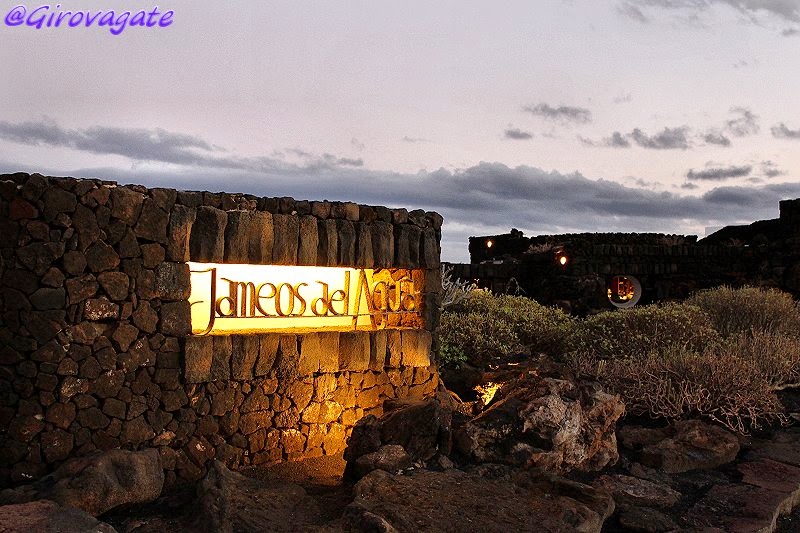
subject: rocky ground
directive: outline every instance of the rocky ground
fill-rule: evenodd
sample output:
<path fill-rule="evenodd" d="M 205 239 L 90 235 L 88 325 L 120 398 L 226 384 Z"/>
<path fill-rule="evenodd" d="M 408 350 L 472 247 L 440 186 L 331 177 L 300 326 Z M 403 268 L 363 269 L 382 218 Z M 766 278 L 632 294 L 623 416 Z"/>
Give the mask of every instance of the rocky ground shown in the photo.
<path fill-rule="evenodd" d="M 625 420 L 622 402 L 592 383 L 576 383 L 545 372 L 514 368 L 493 377 L 504 382 L 488 405 L 461 402 L 442 389 L 434 400 L 391 404 L 382 418 L 367 417 L 358 423 L 344 455 L 231 472 L 217 461 L 198 485 L 164 488 L 157 453 L 116 451 L 72 461 L 37 483 L 0 493 L 0 531 L 111 531 L 144 533 L 170 531 L 326 531 L 503 531 L 655 531 L 800 531 L 800 428 L 787 427 L 745 439 L 696 419 L 661 427 L 647 421 Z"/>

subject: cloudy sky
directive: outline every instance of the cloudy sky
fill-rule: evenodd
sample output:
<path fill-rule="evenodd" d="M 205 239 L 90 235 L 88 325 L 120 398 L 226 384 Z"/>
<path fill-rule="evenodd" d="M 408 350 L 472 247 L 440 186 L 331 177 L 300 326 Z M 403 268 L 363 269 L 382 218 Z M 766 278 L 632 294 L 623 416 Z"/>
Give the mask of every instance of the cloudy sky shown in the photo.
<path fill-rule="evenodd" d="M 126 27 L 116 36 L 106 27 L 42 27 L 0 25 L 0 170 L 95 177 L 145 185 L 335 200 L 436 210 L 444 215 L 443 258 L 467 261 L 467 236 L 507 232 L 512 226 L 531 234 L 576 231 L 651 231 L 705 234 L 706 228 L 776 216 L 778 199 L 800 196 L 800 0 L 528 0 L 496 2 L 461 0 L 349 1 L 164 1 L 160 3 L 62 0 L 59 5 L 0 0 L 3 18 L 17 5 L 57 14 L 69 10 L 174 9 L 173 23 L 166 27 Z"/>

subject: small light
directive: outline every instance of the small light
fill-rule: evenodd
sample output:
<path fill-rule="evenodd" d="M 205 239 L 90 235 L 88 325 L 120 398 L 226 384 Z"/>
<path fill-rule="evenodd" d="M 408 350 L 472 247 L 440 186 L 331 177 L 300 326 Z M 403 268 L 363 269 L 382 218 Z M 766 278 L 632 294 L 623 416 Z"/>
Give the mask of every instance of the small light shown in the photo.
<path fill-rule="evenodd" d="M 486 243 L 487 248 L 491 248 L 493 245 L 494 244 L 492 240 L 488 240 Z"/>
<path fill-rule="evenodd" d="M 567 257 L 562 255 L 562 256 L 559 257 L 559 263 L 563 266 L 567 264 L 568 260 L 568 258 Z"/>

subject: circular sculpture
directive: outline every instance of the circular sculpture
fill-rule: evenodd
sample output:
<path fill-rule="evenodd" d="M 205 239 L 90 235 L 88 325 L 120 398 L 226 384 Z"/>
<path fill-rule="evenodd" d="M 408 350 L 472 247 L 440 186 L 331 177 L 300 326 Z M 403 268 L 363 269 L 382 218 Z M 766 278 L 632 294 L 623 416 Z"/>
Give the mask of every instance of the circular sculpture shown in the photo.
<path fill-rule="evenodd" d="M 632 276 L 616 276 L 611 279 L 607 285 L 607 294 L 609 302 L 614 306 L 618 308 L 629 308 L 635 306 L 642 296 L 642 288 L 640 282 Z"/>

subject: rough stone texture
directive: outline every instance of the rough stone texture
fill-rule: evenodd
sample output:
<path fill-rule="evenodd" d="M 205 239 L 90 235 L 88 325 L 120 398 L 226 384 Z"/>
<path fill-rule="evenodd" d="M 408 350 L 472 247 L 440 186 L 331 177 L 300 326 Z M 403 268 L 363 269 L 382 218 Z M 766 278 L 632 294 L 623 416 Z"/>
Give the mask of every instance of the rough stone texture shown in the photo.
<path fill-rule="evenodd" d="M 373 255 L 372 233 L 369 225 L 364 223 L 356 224 L 357 228 L 357 242 L 355 256 L 355 264 L 360 267 L 369 268 L 373 267 L 374 262 Z M 438 265 L 438 255 L 437 257 L 437 267 Z"/>
<path fill-rule="evenodd" d="M 109 525 L 99 521 L 87 513 L 69 506 L 63 506 L 48 500 L 39 500 L 26 503 L 0 506 L 0 531 L 7 533 L 28 533 L 32 532 L 43 533 L 116 533 L 115 529 Z"/>
<path fill-rule="evenodd" d="M 720 484 L 712 487 L 702 499 L 689 510 L 688 515 L 689 520 L 720 528 L 724 531 L 774 531 L 778 516 L 786 513 L 793 507 L 800 497 L 800 491 L 792 494 L 745 484 Z M 719 509 L 727 509 L 727 512 L 720 513 Z"/>
<path fill-rule="evenodd" d="M 348 463 L 345 476 L 357 478 L 369 471 L 357 462 L 360 458 L 377 452 L 387 445 L 398 445 L 407 453 L 412 461 L 426 461 L 438 454 L 448 455 L 451 450 L 451 428 L 454 406 L 448 393 L 441 393 L 429 400 L 407 401 L 396 403 L 389 411 L 379 418 L 369 415 L 358 421 L 348 441 L 344 456 Z M 374 464 L 377 455 L 365 460 L 369 464 Z"/>
<path fill-rule="evenodd" d="M 273 253 L 272 258 L 274 264 L 283 265 L 288 265 L 297 264 L 297 258 L 299 231 L 299 222 L 297 217 L 286 215 L 277 214 L 272 217 L 274 232 Z"/>
<path fill-rule="evenodd" d="M 298 372 L 302 375 L 312 374 L 318 372 L 333 372 L 339 369 L 339 346 L 338 344 L 341 340 L 341 336 L 334 333 L 312 333 L 304 336 L 300 350 Z"/>
<path fill-rule="evenodd" d="M 337 229 L 338 249 L 336 265 L 343 266 L 355 266 L 356 233 L 353 223 L 347 220 L 337 220 Z"/>
<path fill-rule="evenodd" d="M 301 216 L 299 222 L 299 245 L 297 259 L 297 265 L 317 265 L 317 255 L 319 246 L 318 229 L 318 219 L 312 216 Z"/>
<path fill-rule="evenodd" d="M 213 341 L 212 337 L 190 337 L 186 339 L 184 375 L 188 383 L 202 383 L 211 379 L 211 364 L 213 360 Z"/>
<path fill-rule="evenodd" d="M 338 368 L 342 370 L 361 371 L 365 370 L 369 367 L 370 359 L 370 343 L 369 334 L 365 332 L 350 332 L 340 334 L 338 344 L 339 349 L 338 358 Z"/>
<path fill-rule="evenodd" d="M 615 510 L 611 498 L 586 485 L 558 479 L 534 478 L 530 473 L 494 478 L 485 472 L 466 473 L 455 469 L 442 472 L 422 471 L 409 476 L 394 476 L 382 470 L 375 470 L 357 483 L 354 488 L 355 499 L 344 516 L 350 527 L 364 531 L 569 531 L 600 532 L 605 520 Z"/>
<path fill-rule="evenodd" d="M 594 471 L 616 462 L 618 458 L 615 424 L 624 413 L 624 405 L 618 396 L 607 394 L 595 383 L 585 383 L 577 386 L 570 381 L 527 375 L 505 384 L 485 411 L 459 429 L 456 435 L 456 445 L 461 452 L 479 462 L 501 462 L 511 464 L 535 466 L 556 474 L 573 470 Z"/>
<path fill-rule="evenodd" d="M 189 241 L 190 260 L 201 262 L 222 262 L 224 258 L 224 233 L 227 222 L 227 217 L 225 212 L 215 208 L 206 206 L 197 207 L 195 220 L 191 228 L 191 233 Z"/>
<path fill-rule="evenodd" d="M 173 302 L 163 303 L 161 307 L 161 314 L 160 331 L 167 335 L 184 336 L 190 334 L 191 328 L 190 305 L 188 301 L 177 301 Z"/>
<path fill-rule="evenodd" d="M 402 353 L 401 366 L 414 367 L 428 367 L 431 363 L 430 355 L 431 351 L 432 336 L 429 331 L 406 330 L 401 332 L 402 338 Z"/>
<path fill-rule="evenodd" d="M 121 220 L 131 227 L 137 222 L 141 209 L 144 198 L 141 193 L 125 187 L 114 187 L 111 191 L 110 195 L 111 199 L 111 216 Z"/>
<path fill-rule="evenodd" d="M 356 474 L 360 479 L 375 470 L 383 470 L 390 473 L 396 473 L 412 465 L 412 458 L 407 454 L 402 446 L 393 444 L 383 446 L 376 451 L 364 455 L 358 458 L 355 463 L 355 468 Z"/>
<path fill-rule="evenodd" d="M 279 483 L 268 484 L 230 471 L 218 461 L 214 461 L 207 475 L 197 487 L 197 506 L 198 512 L 197 525 L 202 531 L 219 532 L 296 531 L 312 525 L 319 521 L 319 512 L 315 504 L 302 487 L 289 483 Z"/>
<path fill-rule="evenodd" d="M 662 485 L 646 480 L 624 475 L 606 475 L 600 477 L 591 484 L 595 487 L 611 494 L 617 505 L 626 505 L 644 507 L 669 508 L 675 505 L 681 497 L 680 493 Z"/>
<path fill-rule="evenodd" d="M 112 300 L 116 301 L 127 300 L 130 282 L 129 278 L 124 272 L 102 272 L 97 278 L 101 286 L 106 293 Z"/>
<path fill-rule="evenodd" d="M 249 257 L 249 243 L 251 227 L 251 213 L 248 211 L 230 211 L 228 216 L 224 239 L 224 255 L 226 263 L 248 263 Z"/>
<path fill-rule="evenodd" d="M 188 207 L 181 205 L 175 205 L 171 213 L 168 228 L 168 233 L 171 238 L 167 241 L 166 252 L 166 258 L 171 261 L 184 262 L 189 261 L 190 239 L 191 231 L 196 215 L 196 211 Z"/>
<path fill-rule="evenodd" d="M 651 508 L 631 506 L 624 506 L 619 511 L 619 524 L 627 531 L 649 533 L 663 533 L 677 531 L 678 527 L 674 521 L 663 513 Z"/>
<path fill-rule="evenodd" d="M 327 219 L 318 221 L 318 241 L 317 264 L 321 266 L 334 266 L 338 264 L 338 238 L 336 220 Z"/>
<path fill-rule="evenodd" d="M 190 288 L 190 276 L 189 265 L 180 263 L 160 263 L 155 270 L 155 296 L 164 300 L 182 300 L 189 298 Z"/>
<path fill-rule="evenodd" d="M 250 231 L 248 243 L 248 252 L 249 262 L 253 264 L 268 264 L 272 262 L 272 257 L 274 241 L 274 228 L 271 214 L 266 212 L 253 212 L 251 215 Z"/>
<path fill-rule="evenodd" d="M 143 203 L 140 216 L 134 230 L 137 237 L 147 240 L 165 243 L 167 239 L 167 226 L 169 222 L 169 215 L 165 210 L 158 206 L 152 198 L 146 198 Z"/>
<path fill-rule="evenodd" d="M 256 360 L 259 354 L 259 336 L 239 336 L 233 339 L 232 346 L 232 357 L 231 361 L 232 369 L 232 376 L 234 380 L 248 381 L 253 379 L 254 371 Z"/>
<path fill-rule="evenodd" d="M 234 468 L 267 462 L 290 461 L 339 453 L 357 422 L 367 414 L 379 415 L 396 399 L 422 399 L 432 397 L 440 383 L 428 353 L 418 353 L 436 345 L 429 334 L 406 333 L 405 352 L 400 331 L 335 331 L 202 337 L 189 333 L 189 262 L 236 262 L 297 264 L 411 268 L 417 265 L 395 262 L 395 224 L 410 224 L 407 212 L 347 203 L 307 202 L 284 198 L 258 198 L 239 194 L 188 192 L 88 180 L 16 174 L 0 176 L 0 321 L 0 419 L 8 429 L 0 441 L 0 487 L 32 481 L 73 458 L 98 450 L 159 448 L 166 484 L 200 480 L 213 457 Z M 435 228 L 434 215 L 414 212 L 414 228 Z M 425 279 L 434 279 L 439 265 L 426 266 Z"/>
<path fill-rule="evenodd" d="M 678 473 L 696 469 L 711 469 L 734 460 L 739 451 L 739 442 L 735 435 L 717 426 L 713 426 L 698 420 L 677 421 L 665 430 L 627 427 L 619 434 L 624 447 L 640 452 L 640 462 L 668 473 Z"/>
<path fill-rule="evenodd" d="M 134 452 L 123 450 L 111 450 L 103 453 L 72 459 L 48 476 L 34 484 L 6 490 L 0 493 L 0 502 L 13 503 L 43 499 L 51 500 L 59 504 L 79 509 L 93 516 L 98 516 L 121 505 L 150 502 L 160 495 L 165 477 L 156 448 L 139 452 Z"/>

